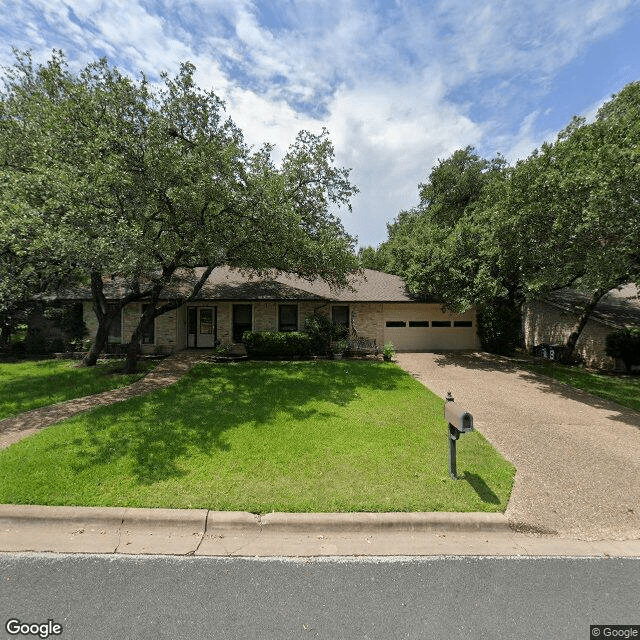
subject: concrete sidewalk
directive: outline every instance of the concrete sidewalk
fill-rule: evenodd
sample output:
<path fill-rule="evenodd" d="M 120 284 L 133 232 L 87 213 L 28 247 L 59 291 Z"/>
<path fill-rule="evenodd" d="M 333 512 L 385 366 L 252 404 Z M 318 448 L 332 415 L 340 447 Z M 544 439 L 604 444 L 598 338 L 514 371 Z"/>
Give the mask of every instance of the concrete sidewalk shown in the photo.
<path fill-rule="evenodd" d="M 37 552 L 182 555 L 239 557 L 270 556 L 304 557 L 319 556 L 424 556 L 447 555 L 480 556 L 587 556 L 640 557 L 640 541 L 582 541 L 517 533 L 510 528 L 505 515 L 486 513 L 388 513 L 304 514 L 272 513 L 261 516 L 242 512 L 222 512 L 195 510 L 61 507 L 47 507 L 24 505 L 0 505 L 0 552 Z"/>
<path fill-rule="evenodd" d="M 401 353 L 396 356 L 397 363 L 442 398 L 450 390 L 457 403 L 474 416 L 474 426 L 518 469 L 506 514 L 512 527 L 523 532 L 538 532 L 585 540 L 616 539 L 640 539 L 640 413 L 520 368 L 514 360 L 486 354 L 457 352 L 453 353 Z M 464 448 L 463 441 L 460 445 L 461 456 Z"/>

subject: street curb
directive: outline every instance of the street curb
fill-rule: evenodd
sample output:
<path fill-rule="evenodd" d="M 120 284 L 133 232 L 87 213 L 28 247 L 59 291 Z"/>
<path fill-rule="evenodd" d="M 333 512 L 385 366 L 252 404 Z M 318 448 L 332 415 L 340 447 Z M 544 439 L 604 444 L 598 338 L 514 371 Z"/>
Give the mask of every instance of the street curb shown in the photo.
<path fill-rule="evenodd" d="M 475 512 L 469 513 L 431 512 L 415 513 L 394 512 L 382 513 L 361 512 L 349 513 L 286 513 L 274 512 L 261 516 L 245 512 L 235 512 L 177 509 L 156 509 L 113 507 L 62 507 L 27 505 L 6 505 L 0 505 L 0 527 L 38 526 L 62 528 L 83 525 L 120 530 L 149 528 L 158 530 L 168 528 L 178 532 L 187 530 L 193 532 L 201 529 L 202 534 L 242 533 L 247 534 L 267 534 L 315 532 L 405 532 L 450 531 L 467 532 L 490 531 L 510 531 L 508 520 L 503 514 Z"/>
<path fill-rule="evenodd" d="M 0 527 L 37 525 L 41 526 L 62 527 L 94 524 L 101 527 L 121 528 L 127 508 L 122 507 L 102 507 L 98 508 L 90 507 L 59 506 L 21 505 L 1 504 L 0 509 Z"/>
<path fill-rule="evenodd" d="M 393 512 L 377 513 L 365 512 L 343 513 L 282 513 L 274 512 L 262 516 L 260 521 L 263 532 L 270 533 L 312 531 L 361 532 L 417 532 L 440 531 L 474 532 L 483 531 L 510 531 L 508 520 L 502 513 L 468 513 L 430 512 Z"/>

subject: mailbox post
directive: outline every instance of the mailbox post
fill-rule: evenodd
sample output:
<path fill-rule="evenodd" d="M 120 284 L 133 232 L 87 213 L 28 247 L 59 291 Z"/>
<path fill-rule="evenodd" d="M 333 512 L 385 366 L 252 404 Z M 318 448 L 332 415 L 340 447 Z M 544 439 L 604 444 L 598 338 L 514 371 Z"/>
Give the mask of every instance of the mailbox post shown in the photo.
<path fill-rule="evenodd" d="M 457 406 L 450 392 L 448 392 L 446 397 L 444 410 L 445 418 L 448 424 L 449 439 L 449 471 L 452 479 L 458 479 L 457 475 L 456 454 L 456 443 L 461 434 L 473 431 L 473 416 Z"/>

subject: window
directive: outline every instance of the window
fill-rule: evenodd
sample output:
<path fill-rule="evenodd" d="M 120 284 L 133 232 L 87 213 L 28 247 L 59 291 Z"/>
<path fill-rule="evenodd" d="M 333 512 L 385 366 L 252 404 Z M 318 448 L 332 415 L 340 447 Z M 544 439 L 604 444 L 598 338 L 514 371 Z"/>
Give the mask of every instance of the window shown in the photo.
<path fill-rule="evenodd" d="M 349 305 L 338 305 L 332 307 L 332 320 L 334 323 L 342 325 L 348 328 L 350 324 L 349 319 Z"/>
<path fill-rule="evenodd" d="M 395 321 L 391 320 L 393 321 L 386 321 L 386 327 L 395 327 L 393 328 L 402 327 L 406 327 L 406 322 L 404 321 Z"/>
<path fill-rule="evenodd" d="M 432 321 L 431 326 L 435 328 L 436 327 L 451 327 L 451 321 Z"/>
<path fill-rule="evenodd" d="M 112 322 L 109 328 L 109 332 L 108 337 L 109 342 L 114 342 L 118 343 L 122 341 L 122 312 L 120 311 L 115 317 Z M 110 312 L 116 309 L 117 305 L 112 304 L 108 304 L 107 307 L 108 307 L 107 311 Z"/>
<path fill-rule="evenodd" d="M 298 306 L 294 304 L 293 305 L 287 304 L 281 304 L 279 308 L 278 327 L 280 332 L 293 332 L 298 330 Z"/>
<path fill-rule="evenodd" d="M 234 304 L 232 312 L 232 338 L 235 343 L 241 343 L 244 332 L 252 330 L 252 304 Z"/>
<path fill-rule="evenodd" d="M 213 334 L 213 308 L 200 308 L 200 334 Z"/>
<path fill-rule="evenodd" d="M 429 327 L 429 321 L 409 321 L 409 327 Z"/>
<path fill-rule="evenodd" d="M 142 335 L 142 344 L 146 344 L 151 345 L 155 344 L 155 318 L 145 330 Z M 142 316 L 146 310 L 149 306 L 148 304 L 142 304 Z"/>
<path fill-rule="evenodd" d="M 472 327 L 472 321 L 466 321 L 461 320 L 457 321 L 454 321 L 454 327 Z"/>

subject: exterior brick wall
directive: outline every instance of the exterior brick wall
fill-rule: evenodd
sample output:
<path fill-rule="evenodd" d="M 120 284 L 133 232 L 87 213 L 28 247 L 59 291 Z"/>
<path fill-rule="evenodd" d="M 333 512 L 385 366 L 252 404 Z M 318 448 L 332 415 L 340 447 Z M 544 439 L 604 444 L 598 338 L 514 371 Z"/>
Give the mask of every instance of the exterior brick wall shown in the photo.
<path fill-rule="evenodd" d="M 349 310 L 352 324 L 352 329 L 355 329 L 358 337 L 375 339 L 378 346 L 382 347 L 384 343 L 383 314 L 382 315 L 383 305 L 378 303 L 355 303 L 351 305 Z"/>
<path fill-rule="evenodd" d="M 553 344 L 566 344 L 571 333 L 577 326 L 578 320 L 575 315 L 561 310 L 556 307 L 540 302 L 532 302 L 524 306 L 523 313 L 523 325 L 526 349 L 530 351 L 536 346 L 544 343 Z M 587 324 L 576 344 L 576 354 L 580 356 L 588 366 L 606 369 L 612 369 L 619 368 L 619 363 L 605 354 L 605 341 L 608 334 L 616 329 L 613 327 L 591 320 Z"/>
<path fill-rule="evenodd" d="M 143 352 L 150 353 L 161 351 L 170 352 L 186 348 L 186 307 L 159 316 L 155 322 L 155 345 L 142 345 Z M 349 312 L 352 328 L 358 337 L 374 339 L 379 347 L 383 347 L 385 339 L 384 308 L 383 303 L 349 303 Z M 217 337 L 224 346 L 232 343 L 232 317 L 233 301 L 198 301 L 188 306 L 198 306 L 215 307 L 217 311 Z M 252 303 L 253 311 L 253 328 L 257 331 L 278 331 L 278 308 L 280 303 L 273 301 L 257 301 Z M 306 318 L 315 314 L 331 318 L 333 304 L 320 301 L 304 301 L 298 303 L 298 329 L 302 330 Z M 128 342 L 142 311 L 142 303 L 132 303 L 126 307 L 123 313 L 123 342 Z M 85 302 L 83 310 L 84 319 L 92 338 L 95 334 L 97 323 L 91 302 Z M 434 305 L 434 313 L 441 314 L 440 306 Z M 423 312 L 424 305 L 415 306 L 417 312 Z M 335 303 L 341 307 L 347 303 Z"/>

